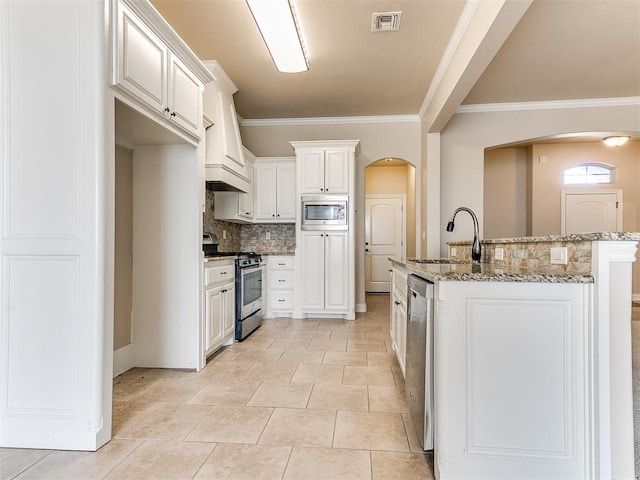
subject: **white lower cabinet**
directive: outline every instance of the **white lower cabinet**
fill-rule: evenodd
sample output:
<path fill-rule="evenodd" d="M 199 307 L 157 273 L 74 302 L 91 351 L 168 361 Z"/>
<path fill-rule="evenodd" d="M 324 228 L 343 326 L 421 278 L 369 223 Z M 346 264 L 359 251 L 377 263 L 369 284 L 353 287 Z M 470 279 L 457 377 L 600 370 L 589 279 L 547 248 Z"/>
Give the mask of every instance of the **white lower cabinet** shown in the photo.
<path fill-rule="evenodd" d="M 440 479 L 494 478 L 547 479 L 605 478 L 592 470 L 592 459 L 598 455 L 592 436 L 597 421 L 593 416 L 595 379 L 592 375 L 593 331 L 589 304 L 593 285 L 574 284 L 507 282 L 435 282 L 434 358 L 435 396 L 435 474 Z"/>
<path fill-rule="evenodd" d="M 267 256 L 267 294 L 266 292 L 267 305 L 265 317 L 269 318 L 280 316 L 291 316 L 294 306 L 294 256 Z"/>
<path fill-rule="evenodd" d="M 235 266 L 232 260 L 223 260 L 219 262 L 208 262 L 205 266 L 205 288 L 204 297 L 205 303 L 204 307 L 205 325 L 205 351 L 208 355 L 224 345 L 233 343 L 235 331 Z"/>
<path fill-rule="evenodd" d="M 391 276 L 391 292 L 390 331 L 392 342 L 392 346 L 396 354 L 399 365 L 404 377 L 405 373 L 406 347 L 407 313 L 407 272 L 405 268 L 396 266 L 392 269 Z"/>
<path fill-rule="evenodd" d="M 302 299 L 302 313 L 323 312 L 337 312 L 346 313 L 349 308 L 348 265 L 349 265 L 348 232 L 303 232 L 301 236 L 302 240 L 301 251 Z"/>

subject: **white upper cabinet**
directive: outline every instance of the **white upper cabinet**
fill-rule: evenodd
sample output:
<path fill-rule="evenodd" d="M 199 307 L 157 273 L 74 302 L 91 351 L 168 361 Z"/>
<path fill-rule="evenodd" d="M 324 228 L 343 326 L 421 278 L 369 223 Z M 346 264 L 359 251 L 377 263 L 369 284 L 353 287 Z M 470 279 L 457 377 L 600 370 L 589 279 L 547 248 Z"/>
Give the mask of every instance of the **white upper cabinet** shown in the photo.
<path fill-rule="evenodd" d="M 237 116 L 233 99 L 233 94 L 239 90 L 216 61 L 206 61 L 204 63 L 213 75 L 215 80 L 205 85 L 204 94 L 204 114 L 213 121 L 213 125 L 207 128 L 205 136 L 206 141 L 205 174 L 206 181 L 219 185 L 219 189 L 248 193 L 251 188 L 249 177 L 249 168 L 244 156 Z"/>
<path fill-rule="evenodd" d="M 238 223 L 252 223 L 254 216 L 254 190 L 253 185 L 254 181 L 254 168 L 255 156 L 247 149 L 243 146 L 243 154 L 246 161 L 247 171 L 247 175 L 252 186 L 247 193 L 220 191 L 214 192 L 215 198 L 215 204 L 214 213 L 215 219 Z"/>
<path fill-rule="evenodd" d="M 301 152 L 300 157 L 301 179 L 301 194 L 331 194 L 335 193 L 344 194 L 349 193 L 349 165 L 350 153 L 348 149 L 321 149 L 317 150 L 309 150 Z"/>
<path fill-rule="evenodd" d="M 167 68 L 168 48 L 153 31 L 149 28 L 126 6 L 120 5 L 118 11 L 117 34 L 116 38 L 117 50 L 117 61 L 115 71 L 115 85 L 131 94 L 156 112 L 164 114 L 167 103 L 168 90 L 167 85 Z"/>
<path fill-rule="evenodd" d="M 169 55 L 169 71 L 168 110 L 170 120 L 176 123 L 186 130 L 195 133 L 199 135 L 202 123 L 202 94 L 203 88 L 202 84 L 196 76 L 175 55 Z"/>
<path fill-rule="evenodd" d="M 117 90 L 125 94 L 127 102 L 131 102 L 154 115 L 155 119 L 177 128 L 182 133 L 186 133 L 193 141 L 201 138 L 203 108 L 202 103 L 203 84 L 214 78 L 155 10 L 145 2 L 120 1 L 114 3 L 113 42 L 114 55 L 112 73 L 112 83 Z"/>
<path fill-rule="evenodd" d="M 277 159 L 260 158 L 256 160 L 254 174 L 255 196 L 254 221 L 258 223 L 294 223 L 296 214 L 295 163 L 292 158 Z"/>

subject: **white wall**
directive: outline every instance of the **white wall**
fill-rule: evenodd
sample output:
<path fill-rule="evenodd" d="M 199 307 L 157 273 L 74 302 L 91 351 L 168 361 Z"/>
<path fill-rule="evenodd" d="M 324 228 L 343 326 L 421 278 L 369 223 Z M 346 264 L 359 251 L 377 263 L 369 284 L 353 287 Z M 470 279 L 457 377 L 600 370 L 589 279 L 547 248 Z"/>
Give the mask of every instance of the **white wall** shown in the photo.
<path fill-rule="evenodd" d="M 471 240 L 472 230 L 470 218 L 456 225 L 456 231 L 449 233 L 445 231 L 446 222 L 455 208 L 463 205 L 472 208 L 478 216 L 481 226 L 481 236 L 484 216 L 483 200 L 484 196 L 484 148 L 561 134 L 569 134 L 581 132 L 640 132 L 640 105 L 626 105 L 620 106 L 586 107 L 491 112 L 483 113 L 456 113 L 441 133 L 441 155 L 440 159 L 441 177 L 440 231 L 442 232 L 440 246 L 441 255 L 447 254 L 446 242 L 454 240 Z"/>
<path fill-rule="evenodd" d="M 245 126 L 241 127 L 241 135 L 245 146 L 257 156 L 290 156 L 294 154 L 293 148 L 289 145 L 289 141 L 360 139 L 360 152 L 356 166 L 356 187 L 357 195 L 355 207 L 356 211 L 356 304 L 365 304 L 364 273 L 364 248 L 358 248 L 364 245 L 364 215 L 358 212 L 364 212 L 364 169 L 370 164 L 383 158 L 393 157 L 402 159 L 417 167 L 420 163 L 421 154 L 420 145 L 420 124 L 417 120 L 399 123 L 352 123 L 325 125 L 289 125 Z M 420 206 L 416 205 L 415 217 L 417 222 L 420 214 Z M 416 198 L 420 198 L 420 185 L 416 185 Z"/>

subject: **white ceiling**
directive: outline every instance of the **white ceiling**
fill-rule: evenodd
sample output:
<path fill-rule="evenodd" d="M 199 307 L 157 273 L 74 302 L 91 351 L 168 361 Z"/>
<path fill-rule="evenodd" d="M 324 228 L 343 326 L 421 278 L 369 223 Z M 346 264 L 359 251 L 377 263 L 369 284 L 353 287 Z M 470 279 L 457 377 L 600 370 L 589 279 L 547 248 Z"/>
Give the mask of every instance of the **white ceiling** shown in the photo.
<path fill-rule="evenodd" d="M 283 74 L 277 72 L 244 0 L 150 0 L 201 60 L 217 60 L 239 88 L 235 101 L 239 115 L 247 119 L 390 115 L 414 115 L 419 112 L 429 86 L 465 4 L 464 0 L 295 0 L 310 56 L 310 71 L 300 74 Z M 640 0 L 535 0 L 462 103 L 468 104 L 640 96 Z M 371 33 L 371 13 L 397 10 L 404 12 L 400 32 Z"/>

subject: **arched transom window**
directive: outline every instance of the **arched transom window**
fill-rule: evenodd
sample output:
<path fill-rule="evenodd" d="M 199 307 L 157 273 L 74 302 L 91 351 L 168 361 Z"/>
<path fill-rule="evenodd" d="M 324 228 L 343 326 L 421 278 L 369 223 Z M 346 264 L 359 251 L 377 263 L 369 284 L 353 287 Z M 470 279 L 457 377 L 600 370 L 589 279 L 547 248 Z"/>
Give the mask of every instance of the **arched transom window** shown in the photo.
<path fill-rule="evenodd" d="M 573 184 L 601 184 L 612 183 L 613 179 L 612 174 L 614 167 L 604 164 L 598 164 L 587 163 L 571 167 L 564 170 L 564 184 L 568 185 Z"/>

